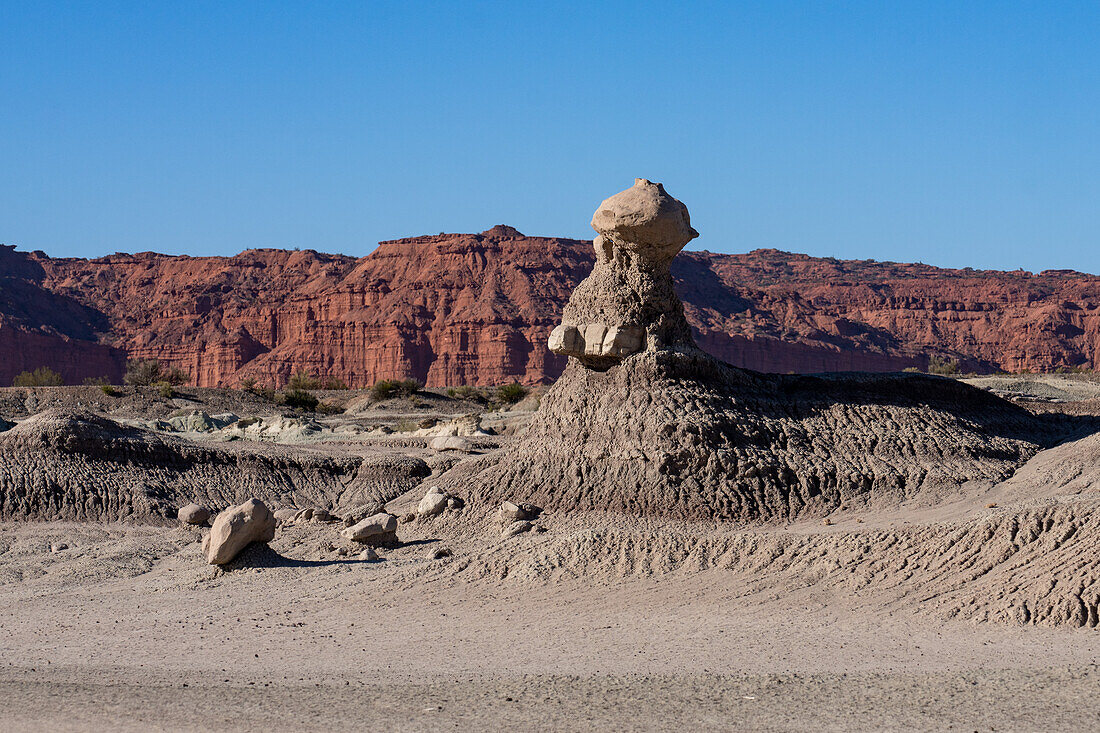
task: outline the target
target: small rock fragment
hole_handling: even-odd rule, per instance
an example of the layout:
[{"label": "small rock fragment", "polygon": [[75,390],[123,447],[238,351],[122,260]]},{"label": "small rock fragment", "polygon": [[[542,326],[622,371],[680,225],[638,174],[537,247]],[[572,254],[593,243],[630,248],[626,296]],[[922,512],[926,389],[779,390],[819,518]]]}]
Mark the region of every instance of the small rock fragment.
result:
[{"label": "small rock fragment", "polygon": [[375,545],[396,541],[397,517],[387,513],[379,513],[362,521],[351,527],[343,529],[341,533],[345,538],[357,542]]},{"label": "small rock fragment", "polygon": [[338,521],[339,518],[335,516],[325,509],[315,509],[310,520],[311,522],[318,523],[325,523]]},{"label": "small rock fragment", "polygon": [[453,552],[448,548],[445,547],[436,549],[432,554],[432,559],[442,559],[453,556]]},{"label": "small rock fragment", "polygon": [[541,512],[540,508],[531,504],[516,504],[509,501],[504,501],[501,505],[498,511],[498,516],[502,521],[511,522],[535,519]]},{"label": "small rock fragment", "polygon": [[502,538],[506,539],[528,531],[534,528],[533,522],[522,520],[506,525],[502,530]]},{"label": "small rock fragment", "polygon": [[373,547],[368,547],[359,554],[359,560],[366,562],[373,562],[377,561],[381,558]]},{"label": "small rock fragment", "polygon": [[177,516],[180,521],[187,524],[197,525],[201,525],[206,523],[210,516],[210,511],[196,503],[190,503],[179,509]]},{"label": "small rock fragment", "polygon": [[274,517],[280,522],[284,522],[293,521],[299,510],[291,508],[282,508],[274,511]]},{"label": "small rock fragment", "polygon": [[373,515],[383,512],[384,508],[382,504],[378,503],[372,504],[362,504],[354,507],[344,513],[343,523],[345,527],[350,527]]},{"label": "small rock fragment", "polygon": [[313,508],[306,508],[297,512],[294,518],[294,522],[307,522],[311,520],[313,516],[314,510]]},{"label": "small rock fragment", "polygon": [[50,549],[52,553],[58,553],[65,550],[69,549],[69,544],[65,542],[57,542],[51,544]]},{"label": "small rock fragment", "polygon": [[436,515],[440,513],[446,508],[448,497],[440,488],[432,486],[427,493],[419,503],[416,514],[420,517],[428,517]]},{"label": "small rock fragment", "polygon": [[210,533],[204,538],[203,548],[208,564],[221,565],[230,562],[251,542],[268,543],[274,538],[276,524],[274,516],[265,504],[257,499],[253,498],[237,506],[230,507],[222,512],[214,519]]}]

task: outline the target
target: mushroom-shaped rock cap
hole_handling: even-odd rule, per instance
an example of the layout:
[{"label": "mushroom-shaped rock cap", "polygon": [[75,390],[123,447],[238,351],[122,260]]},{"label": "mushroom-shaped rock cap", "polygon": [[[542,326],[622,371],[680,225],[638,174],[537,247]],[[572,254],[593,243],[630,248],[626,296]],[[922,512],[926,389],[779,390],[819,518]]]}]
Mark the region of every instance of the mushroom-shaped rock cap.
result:
[{"label": "mushroom-shaped rock cap", "polygon": [[603,201],[594,214],[591,225],[600,234],[621,245],[632,246],[646,255],[672,257],[699,234],[691,227],[688,210],[684,204],[667,194],[661,184],[638,177],[633,186]]}]

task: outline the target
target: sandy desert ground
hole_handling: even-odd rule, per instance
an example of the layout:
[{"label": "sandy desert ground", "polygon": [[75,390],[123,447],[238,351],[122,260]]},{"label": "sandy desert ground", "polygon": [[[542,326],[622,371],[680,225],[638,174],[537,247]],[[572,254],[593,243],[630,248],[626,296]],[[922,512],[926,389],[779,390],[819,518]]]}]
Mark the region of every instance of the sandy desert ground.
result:
[{"label": "sandy desert ground", "polygon": [[[872,577],[853,585],[844,569],[824,570],[825,546],[854,540],[846,528],[823,539],[819,527],[797,526],[736,539],[762,544],[794,538],[810,557],[793,550],[754,571],[705,565],[706,552],[677,562],[652,537],[704,528],[608,525],[579,534],[615,535],[606,552],[567,554],[579,542],[550,519],[548,532],[499,543],[462,541],[469,527],[446,528],[444,517],[409,534],[377,564],[345,558],[327,549],[335,533],[325,525],[289,526],[267,550],[254,546],[226,572],[203,564],[196,530],[109,524],[6,524],[0,532],[3,563],[1,714],[7,730],[320,730],[381,722],[397,730],[491,729],[658,730],[680,725],[713,730],[1082,730],[1100,723],[1100,640],[1094,628],[1041,627],[946,618],[950,581],[895,583]],[[731,538],[712,528],[706,534],[718,544]],[[52,553],[49,546],[62,540],[70,549]],[[432,560],[443,545],[455,554]],[[590,517],[577,528],[602,525]]]},{"label": "sandy desert ground", "polygon": [[[511,408],[478,414],[479,405],[433,393],[372,404],[354,393],[326,395],[339,408],[333,415],[296,415],[233,391],[184,389],[172,400],[132,387],[107,400],[96,388],[0,389],[0,407],[15,426],[0,434],[4,520],[0,527],[0,730],[327,730],[370,725],[399,730],[958,730],[1005,731],[1089,730],[1100,724],[1100,436],[1089,427],[1098,410],[1095,383],[1083,375],[971,379],[1037,415],[1067,413],[1072,432],[1036,452],[1006,478],[808,510],[787,521],[747,522],[628,516],[620,512],[545,511],[528,531],[506,538],[495,506],[471,496],[464,507],[412,519],[426,486],[467,461],[494,457],[531,418],[542,392]],[[187,467],[196,454],[202,462],[232,460],[267,479],[272,507],[325,503],[339,509],[343,496],[374,497],[402,520],[395,545],[380,548],[381,561],[365,562],[338,522],[282,520],[270,545],[252,545],[225,568],[207,565],[200,544],[207,527],[184,525],[164,513],[165,503],[193,490],[222,505],[242,497],[214,490]],[[79,485],[85,474],[129,497],[124,507],[112,493],[86,521],[45,520],[92,508],[96,492]],[[70,477],[35,499],[25,490],[45,474]],[[143,464],[144,450],[178,465],[173,478]],[[457,433],[466,442],[460,452],[433,448],[435,438]],[[95,454],[101,438],[118,457],[97,463]],[[232,411],[244,419],[223,426],[211,415]],[[109,419],[88,423],[88,409]]]},{"label": "sandy desert ground", "polygon": [[[839,509],[828,516],[776,526],[629,518],[615,514],[545,513],[536,531],[501,540],[499,522],[489,507],[475,506],[399,526],[400,545],[381,549],[382,562],[364,562],[334,524],[284,522],[269,547],[254,545],[224,570],[205,564],[199,543],[205,529],[166,522],[0,522],[0,727],[9,730],[320,730],[377,724],[397,730],[663,730],[682,726],[702,730],[1082,730],[1100,725],[1100,642],[1095,618],[1074,619],[1054,578],[1096,586],[1098,485],[1077,475],[1050,481],[1050,472],[1091,454],[1087,438],[1039,453],[1008,482],[932,502],[920,500],[886,509]],[[414,509],[421,495],[414,488],[386,505],[399,516]],[[1021,616],[1020,599],[1032,599],[1032,619]]]}]

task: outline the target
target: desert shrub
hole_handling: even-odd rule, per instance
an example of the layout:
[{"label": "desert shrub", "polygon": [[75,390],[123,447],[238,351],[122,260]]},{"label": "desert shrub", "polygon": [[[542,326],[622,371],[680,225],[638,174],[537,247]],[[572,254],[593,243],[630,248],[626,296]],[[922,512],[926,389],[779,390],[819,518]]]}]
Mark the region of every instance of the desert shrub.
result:
[{"label": "desert shrub", "polygon": [[419,429],[419,422],[411,419],[401,419],[394,427],[394,431],[404,433],[413,432]]},{"label": "desert shrub", "polygon": [[287,389],[281,396],[281,403],[291,408],[312,411],[316,409],[319,403],[318,399],[308,391],[297,389]]},{"label": "desert shrub", "polygon": [[348,385],[340,379],[333,377],[327,377],[322,380],[320,388],[326,390],[348,390]]},{"label": "desert shrub", "polygon": [[245,377],[240,382],[240,389],[269,402],[275,402],[277,396],[274,389],[266,385],[259,384],[256,379],[249,377]]},{"label": "desert shrub", "polygon": [[84,386],[96,386],[100,387],[111,383],[108,377],[104,376],[99,377],[87,377],[81,381]]},{"label": "desert shrub", "polygon": [[321,382],[306,370],[300,370],[292,375],[287,384],[287,389],[293,391],[302,391],[315,390],[321,387]]},{"label": "desert shrub", "polygon": [[159,393],[162,398],[169,399],[173,398],[175,395],[175,391],[173,385],[166,381],[159,381],[151,385],[157,388]]},{"label": "desert shrub", "polygon": [[21,387],[63,386],[65,382],[60,374],[47,367],[40,367],[32,371],[24,371],[19,374],[13,379],[12,386]]},{"label": "desert shrub", "polygon": [[113,386],[109,384],[103,384],[99,386],[102,393],[107,396],[111,397],[115,397],[121,394],[119,390]]},{"label": "desert shrub", "polygon": [[370,391],[371,399],[375,401],[382,401],[391,398],[395,393],[395,382],[391,380],[378,380],[372,387]]},{"label": "desert shrub", "polygon": [[943,356],[932,355],[929,360],[928,371],[933,374],[942,375],[954,375],[959,373],[959,361]]},{"label": "desert shrub", "polygon": [[485,398],[484,394],[478,388],[466,385],[449,388],[446,391],[447,396],[456,399],[479,402],[484,402]]},{"label": "desert shrub", "polygon": [[524,386],[518,383],[511,383],[513,384],[503,385],[497,389],[497,399],[504,404],[513,404],[517,403],[527,396],[529,390]]},{"label": "desert shrub", "polygon": [[333,415],[342,414],[344,411],[341,406],[328,402],[320,402],[317,406],[315,410],[317,413],[327,415]]},{"label": "desert shrub", "polygon": [[158,386],[162,383],[170,385],[181,385],[189,381],[189,375],[181,369],[173,367],[169,368],[162,367],[159,361],[154,359],[146,360],[132,360],[127,362],[127,368],[124,380],[126,384],[137,386]]},{"label": "desert shrub", "polygon": [[919,373],[919,369],[915,367],[905,367],[902,372],[909,373]]},{"label": "desert shrub", "polygon": [[422,386],[420,382],[414,379],[408,379],[404,380],[379,380],[371,389],[370,394],[373,401],[380,401],[397,397],[410,397],[420,390]]}]

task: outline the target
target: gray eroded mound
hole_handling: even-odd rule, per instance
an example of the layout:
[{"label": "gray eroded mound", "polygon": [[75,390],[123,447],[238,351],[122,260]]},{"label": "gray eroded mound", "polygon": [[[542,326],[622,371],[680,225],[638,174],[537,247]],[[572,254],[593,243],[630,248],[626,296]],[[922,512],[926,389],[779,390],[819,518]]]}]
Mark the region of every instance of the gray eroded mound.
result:
[{"label": "gray eroded mound", "polygon": [[753,373],[721,363],[697,348],[672,285],[669,264],[695,233],[685,207],[656,184],[639,178],[633,187],[603,202],[594,216],[596,260],[592,273],[577,287],[550,337],[550,349],[569,358],[568,366],[518,440],[500,454],[457,466],[438,483],[492,500],[530,501],[550,509],[581,509],[688,518],[774,520],[830,510],[844,503],[895,503],[919,493],[949,493],[968,481],[991,483],[1004,479],[1039,450],[1056,442],[1068,430],[996,397],[952,380],[916,375],[779,376]]},{"label": "gray eroded mound", "polygon": [[488,500],[522,499],[548,508],[614,511],[637,515],[748,520],[788,519],[815,512],[824,513],[844,504],[896,503],[922,492],[950,493],[966,481],[999,482],[1070,427],[1053,419],[1049,422],[994,396],[951,380],[909,374],[804,376],[763,375],[732,368],[701,352],[663,351],[636,354],[604,372],[593,371],[573,362],[547,395],[525,432],[508,449],[480,461],[461,464],[446,475],[441,485],[471,485]]},{"label": "gray eroded mound", "polygon": [[[284,446],[249,444],[200,445],[120,424],[90,413],[55,409],[38,414],[0,435],[0,519],[81,520],[154,519],[172,517],[178,506],[194,501],[216,509],[254,497],[273,504],[335,506],[348,492],[366,497],[396,495],[416,485],[429,471],[424,461],[399,455],[366,462],[357,456],[332,456]],[[396,469],[383,479],[390,464]]]}]

